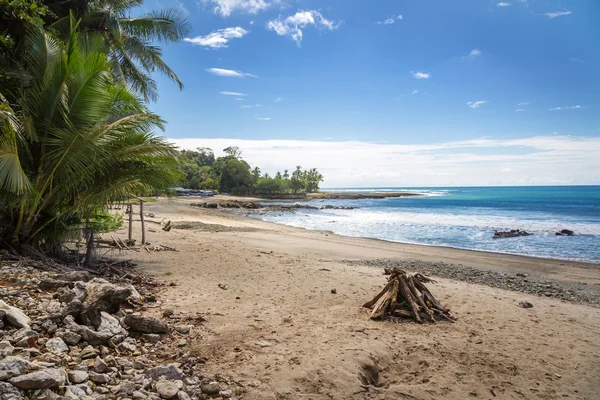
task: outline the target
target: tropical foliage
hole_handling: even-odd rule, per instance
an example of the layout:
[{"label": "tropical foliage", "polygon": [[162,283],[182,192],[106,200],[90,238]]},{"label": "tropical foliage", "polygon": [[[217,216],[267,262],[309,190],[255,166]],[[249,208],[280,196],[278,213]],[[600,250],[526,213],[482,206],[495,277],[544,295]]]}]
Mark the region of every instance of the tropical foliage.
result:
[{"label": "tropical foliage", "polygon": [[18,246],[28,245],[40,248],[58,243],[71,233],[82,221],[96,219],[109,202],[125,197],[130,193],[142,193],[168,187],[179,178],[176,168],[179,152],[151,132],[165,124],[160,117],[148,111],[144,101],[120,80],[116,80],[110,45],[104,36],[82,30],[75,18],[71,17],[68,22],[69,28],[59,37],[50,34],[40,26],[29,28],[21,43],[17,61],[19,84],[18,89],[3,87],[0,109],[0,237],[3,242]]},{"label": "tropical foliage", "polygon": [[236,147],[229,147],[223,150],[226,156],[215,159],[213,151],[207,148],[200,148],[195,151],[183,150],[181,153],[186,162],[180,169],[186,176],[179,184],[186,188],[215,190],[235,194],[261,194],[268,195],[305,192],[309,193],[319,191],[319,184],[323,181],[323,177],[316,169],[304,170],[298,165],[290,176],[287,169],[283,173],[277,172],[274,178],[267,173],[262,174],[260,168],[256,167],[252,169],[248,163],[241,158],[242,151]]}]

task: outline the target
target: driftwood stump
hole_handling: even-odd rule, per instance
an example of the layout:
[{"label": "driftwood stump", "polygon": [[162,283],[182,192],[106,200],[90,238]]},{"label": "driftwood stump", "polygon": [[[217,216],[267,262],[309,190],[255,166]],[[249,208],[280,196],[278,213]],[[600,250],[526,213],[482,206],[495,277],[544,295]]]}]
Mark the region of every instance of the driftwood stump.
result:
[{"label": "driftwood stump", "polygon": [[372,309],[370,319],[397,318],[409,318],[421,323],[427,321],[434,323],[443,319],[454,323],[455,319],[450,313],[448,309],[442,306],[425,285],[425,283],[436,283],[433,280],[420,274],[411,275],[406,271],[397,267],[393,269],[386,269],[385,273],[390,276],[386,285],[380,293],[376,295],[373,299],[363,305],[363,307]]}]

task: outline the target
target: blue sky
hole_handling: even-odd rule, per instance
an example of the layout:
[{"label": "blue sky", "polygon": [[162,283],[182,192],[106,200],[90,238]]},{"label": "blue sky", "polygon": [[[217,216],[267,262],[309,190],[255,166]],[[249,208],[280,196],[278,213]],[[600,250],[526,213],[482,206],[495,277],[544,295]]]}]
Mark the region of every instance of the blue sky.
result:
[{"label": "blue sky", "polygon": [[[600,54],[598,40],[600,33],[600,5],[599,1],[509,0],[504,2],[483,0],[400,0],[396,1],[358,0],[182,0],[178,1],[148,0],[146,7],[158,8],[176,5],[186,12],[193,28],[187,41],[164,47],[164,58],[186,85],[182,92],[165,78],[159,78],[160,100],[150,107],[168,121],[166,136],[182,147],[219,146],[225,142],[241,146],[248,161],[270,171],[299,164],[324,170],[327,186],[510,184],[600,184]],[[409,169],[405,162],[417,153],[424,157],[411,175],[388,170]],[[355,144],[375,154],[357,154],[347,160],[334,149],[355,149]],[[273,146],[284,154],[279,162],[271,153]]]}]

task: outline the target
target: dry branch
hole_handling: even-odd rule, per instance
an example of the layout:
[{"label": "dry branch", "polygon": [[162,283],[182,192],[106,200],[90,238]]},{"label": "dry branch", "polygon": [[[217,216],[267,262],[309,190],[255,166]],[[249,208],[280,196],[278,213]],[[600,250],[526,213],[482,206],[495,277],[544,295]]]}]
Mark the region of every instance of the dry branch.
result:
[{"label": "dry branch", "polygon": [[373,309],[370,316],[371,319],[397,318],[409,318],[421,323],[426,319],[433,323],[442,320],[454,322],[455,318],[450,313],[448,309],[443,307],[423,283],[436,283],[428,277],[419,274],[412,275],[400,268],[385,269],[385,274],[389,275],[388,282],[381,292],[376,295],[373,299],[363,305],[364,307]]}]

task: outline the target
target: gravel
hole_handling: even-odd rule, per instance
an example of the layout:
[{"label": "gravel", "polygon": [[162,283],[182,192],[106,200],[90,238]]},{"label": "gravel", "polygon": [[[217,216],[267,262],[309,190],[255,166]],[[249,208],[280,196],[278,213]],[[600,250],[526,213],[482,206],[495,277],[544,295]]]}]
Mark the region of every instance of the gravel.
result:
[{"label": "gravel", "polygon": [[554,298],[577,303],[600,305],[600,289],[583,283],[575,284],[546,279],[531,275],[522,273],[517,274],[486,270],[462,265],[439,262],[397,260],[389,259],[375,259],[373,260],[343,260],[345,264],[352,265],[373,266],[383,268],[399,267],[414,272],[419,272],[426,275],[484,285],[496,288]]}]

